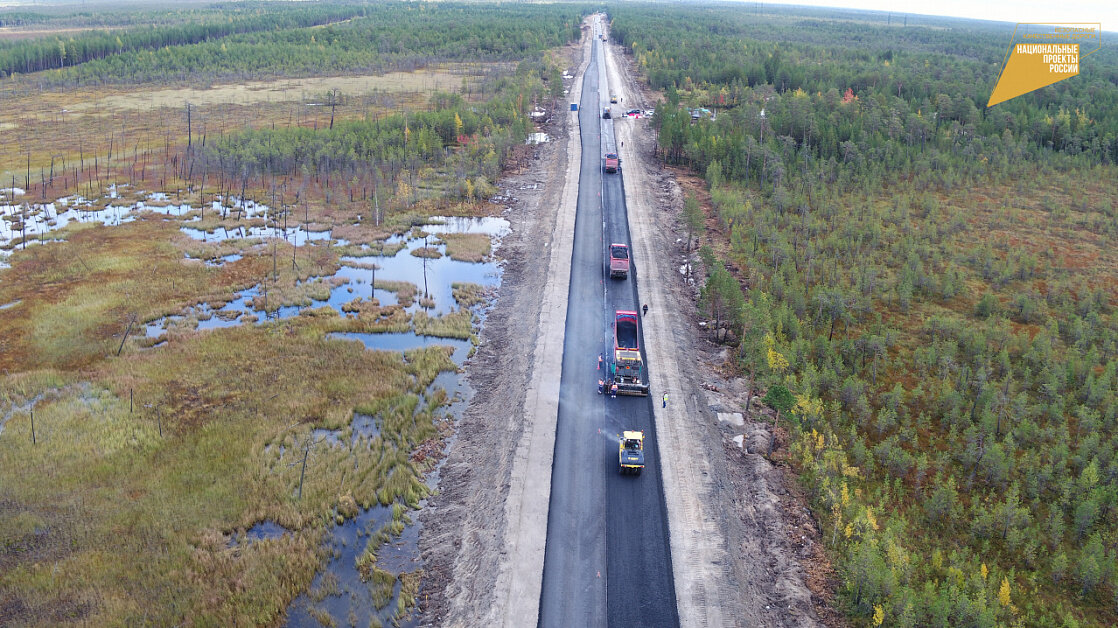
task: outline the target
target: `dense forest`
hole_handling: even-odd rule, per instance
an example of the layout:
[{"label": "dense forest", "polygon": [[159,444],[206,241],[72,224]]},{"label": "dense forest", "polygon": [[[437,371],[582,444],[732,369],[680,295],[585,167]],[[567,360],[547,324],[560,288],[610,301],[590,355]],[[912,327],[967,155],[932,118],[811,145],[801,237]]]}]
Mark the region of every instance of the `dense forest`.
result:
[{"label": "dense forest", "polygon": [[226,173],[231,179],[270,176],[314,176],[328,184],[332,180],[371,189],[385,188],[377,203],[393,198],[398,206],[406,206],[420,199],[421,186],[473,200],[490,191],[513,148],[521,145],[533,126],[529,113],[533,105],[563,88],[557,67],[539,60],[523,61],[515,73],[494,83],[492,97],[482,103],[467,104],[458,94],[438,94],[432,100],[433,110],[346,121],[324,128],[286,127],[249,130],[225,136],[210,145],[202,156],[204,167]]},{"label": "dense forest", "polygon": [[[308,27],[345,20],[366,14],[363,7],[352,5],[320,5],[310,9],[266,12],[262,10],[248,12],[231,7],[220,11],[213,10],[185,11],[178,14],[174,24],[146,26],[151,15],[130,13],[124,29],[111,31],[93,30],[65,39],[59,37],[0,43],[0,76],[73,66],[119,54],[202,42],[240,33]],[[3,20],[10,25],[33,23],[58,27],[59,20],[33,14],[19,14],[19,20],[7,15]],[[74,15],[67,22],[91,27],[106,26],[105,20],[90,17],[74,21]],[[126,28],[135,23],[145,23],[143,27]]]},{"label": "dense forest", "polygon": [[986,110],[1012,28],[976,22],[818,10],[622,5],[611,11],[613,32],[663,99],[654,118],[662,158],[702,175],[713,212],[705,222],[698,198],[690,198],[684,213],[708,272],[701,303],[725,339],[738,345],[735,362],[740,374],[766,391],[764,401],[788,424],[792,443],[777,455],[799,472],[838,572],[841,605],[858,626],[1113,625],[1118,619],[1118,380],[1118,262],[1111,253],[1118,235],[1118,51],[1110,45],[1083,61],[1082,75]]},{"label": "dense forest", "polygon": [[526,54],[553,48],[579,36],[580,10],[570,5],[539,8],[479,5],[394,3],[376,4],[280,4],[276,6],[235,5],[227,11],[221,7],[183,14],[182,21],[165,25],[125,27],[114,30],[97,30],[70,37],[44,38],[0,44],[0,75],[43,71],[35,78],[46,84],[84,84],[227,79],[269,75],[302,76],[355,71],[383,72],[394,69],[414,69],[430,62],[452,60],[484,61],[519,60]]}]

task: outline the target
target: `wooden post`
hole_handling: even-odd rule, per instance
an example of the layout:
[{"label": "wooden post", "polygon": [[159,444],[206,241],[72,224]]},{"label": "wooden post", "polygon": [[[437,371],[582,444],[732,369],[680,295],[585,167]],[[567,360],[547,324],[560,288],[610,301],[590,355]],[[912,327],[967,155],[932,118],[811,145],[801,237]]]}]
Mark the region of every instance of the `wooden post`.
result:
[{"label": "wooden post", "polygon": [[127,328],[125,333],[116,355],[119,356],[123,348],[123,346],[136,320],[136,314],[133,315]]},{"label": "wooden post", "polygon": [[133,413],[133,390],[134,389],[130,388],[130,414]]},{"label": "wooden post", "polygon": [[[425,249],[423,259],[424,291],[424,298],[429,299],[426,267],[427,265],[427,258],[426,251]],[[427,235],[424,238],[424,248],[426,249],[428,246],[427,239]]]},{"label": "wooden post", "polygon": [[304,458],[302,462],[302,467],[300,476],[300,480],[298,492],[298,500],[301,500],[301,497],[306,466],[308,455],[309,457],[309,450],[311,443],[310,437],[308,437]]},{"label": "wooden post", "polygon": [[34,421],[34,410],[32,405],[30,412],[31,430],[33,445],[36,444],[36,439]]}]

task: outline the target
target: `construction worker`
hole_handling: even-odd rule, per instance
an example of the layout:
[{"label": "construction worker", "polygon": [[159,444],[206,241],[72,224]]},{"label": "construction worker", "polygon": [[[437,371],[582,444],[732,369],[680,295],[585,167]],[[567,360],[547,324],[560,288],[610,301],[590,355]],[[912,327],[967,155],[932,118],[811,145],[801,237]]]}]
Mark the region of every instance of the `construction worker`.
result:
[{"label": "construction worker", "polygon": [[648,309],[648,305],[646,304],[644,304],[642,308],[643,311],[643,315],[647,315]]},{"label": "construction worker", "polygon": [[668,393],[664,392],[662,402],[662,407],[665,408],[668,401]]},{"label": "construction worker", "polygon": [[611,398],[612,398],[616,399],[618,390],[618,386],[616,382],[615,382],[611,385],[610,392]]},{"label": "construction worker", "polygon": [[597,391],[599,395],[603,394],[604,388],[604,383],[603,381],[600,377],[598,380],[598,386]]}]

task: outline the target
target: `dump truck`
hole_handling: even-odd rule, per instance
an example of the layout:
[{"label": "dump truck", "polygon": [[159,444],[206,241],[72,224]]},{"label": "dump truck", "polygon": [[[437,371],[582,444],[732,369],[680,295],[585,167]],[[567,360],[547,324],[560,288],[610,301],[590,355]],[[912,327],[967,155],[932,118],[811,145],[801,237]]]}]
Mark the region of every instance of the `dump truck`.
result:
[{"label": "dump truck", "polygon": [[643,448],[643,431],[623,431],[619,441],[619,465],[621,474],[640,474],[645,466]]},{"label": "dump truck", "polygon": [[624,244],[614,243],[610,245],[610,277],[613,278],[627,279],[630,264],[629,253],[629,248]]},{"label": "dump truck", "polygon": [[615,346],[613,360],[609,366],[611,382],[617,384],[619,394],[645,396],[649,395],[649,385],[645,376],[639,344],[638,321],[638,312],[617,310],[615,316]]},{"label": "dump truck", "polygon": [[611,94],[610,97],[610,103],[615,104],[619,103],[618,102],[618,97],[615,95]]},{"label": "dump truck", "polygon": [[619,169],[620,160],[618,155],[615,153],[606,153],[604,156],[604,171],[607,173],[617,173]]}]

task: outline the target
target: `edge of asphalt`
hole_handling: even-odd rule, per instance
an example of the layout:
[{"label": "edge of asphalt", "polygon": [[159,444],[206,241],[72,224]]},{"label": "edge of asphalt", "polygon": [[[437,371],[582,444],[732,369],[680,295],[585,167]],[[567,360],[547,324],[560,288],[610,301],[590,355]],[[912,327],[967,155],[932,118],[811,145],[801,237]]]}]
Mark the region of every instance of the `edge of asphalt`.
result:
[{"label": "edge of asphalt", "polygon": [[[535,345],[532,378],[524,399],[524,420],[529,422],[516,449],[505,512],[508,529],[505,555],[496,580],[493,622],[512,628],[538,624],[550,499],[534,499],[529,497],[550,495],[559,398],[559,378],[549,376],[561,371],[574,235],[574,223],[577,207],[579,170],[581,163],[581,142],[577,112],[563,111],[569,117],[567,139],[567,173],[552,237],[546,284],[541,296],[541,309]],[[568,95],[571,102],[580,102],[583,78],[590,60],[590,34],[582,41],[583,57]]]},{"label": "edge of asphalt", "polygon": [[[650,389],[657,396],[669,393],[668,407],[655,409],[656,435],[664,486],[678,612],[682,626],[723,626],[733,622],[722,609],[722,583],[730,582],[725,539],[714,514],[706,502],[713,494],[710,484],[710,462],[693,437],[695,424],[703,412],[698,398],[687,392],[677,358],[670,351],[672,336],[680,333],[678,317],[673,325],[666,307],[671,301],[666,288],[672,258],[663,251],[655,251],[653,246],[654,210],[636,194],[636,189],[651,186],[643,167],[627,169],[623,179],[632,243],[637,259],[647,260],[640,266],[643,279],[637,286],[640,303],[656,303],[661,308],[642,318],[649,362]],[[624,92],[627,83],[621,79],[622,70],[613,56],[612,45],[606,45],[604,57],[607,73],[615,93]],[[633,133],[630,124],[614,125],[618,146]],[[635,152],[635,144],[630,140],[630,163],[642,164],[645,158]]]}]

